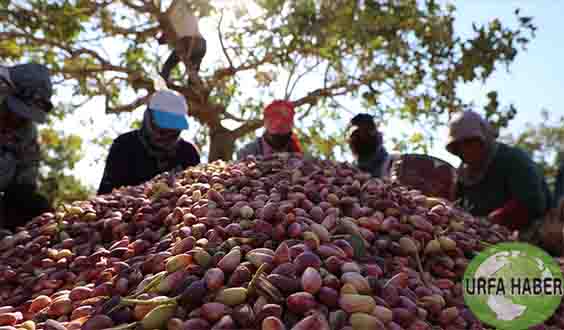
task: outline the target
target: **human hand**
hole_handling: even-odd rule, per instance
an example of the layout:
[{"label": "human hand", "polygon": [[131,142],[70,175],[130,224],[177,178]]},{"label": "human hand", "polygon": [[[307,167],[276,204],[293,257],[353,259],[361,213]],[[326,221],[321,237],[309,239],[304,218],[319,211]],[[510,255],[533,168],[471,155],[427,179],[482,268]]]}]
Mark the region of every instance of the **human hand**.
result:
[{"label": "human hand", "polygon": [[487,217],[490,222],[496,224],[501,224],[503,221],[502,215],[502,211],[501,208],[490,213]]}]

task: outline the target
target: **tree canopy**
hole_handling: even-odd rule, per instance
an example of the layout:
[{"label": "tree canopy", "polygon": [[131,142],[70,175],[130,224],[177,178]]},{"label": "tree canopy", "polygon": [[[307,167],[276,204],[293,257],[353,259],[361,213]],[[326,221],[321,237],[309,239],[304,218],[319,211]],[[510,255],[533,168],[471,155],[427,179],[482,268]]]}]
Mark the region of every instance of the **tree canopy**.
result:
[{"label": "tree canopy", "polygon": [[71,171],[73,170],[78,162],[83,156],[83,141],[81,137],[55,128],[55,124],[61,121],[73,108],[57,107],[50,117],[48,125],[40,129],[39,134],[42,156],[39,179],[39,188],[40,192],[47,196],[51,205],[55,207],[61,203],[87,199],[92,192],[79,178],[73,175]]},{"label": "tree canopy", "polygon": [[561,162],[564,162],[564,116],[558,117],[546,110],[542,110],[541,115],[542,121],[538,124],[527,124],[524,130],[517,134],[509,134],[503,137],[503,140],[508,143],[519,147],[528,152],[535,160],[543,170],[549,184],[553,185]]},{"label": "tree canopy", "polygon": [[[432,0],[374,0],[356,1],[334,0],[255,0],[252,6],[221,8],[225,1],[198,1],[189,1],[196,15],[217,22],[217,35],[205,35],[207,39],[219,38],[224,56],[215,63],[204,62],[201,88],[190,87],[180,69],[176,70],[168,87],[186,95],[190,105],[189,113],[203,126],[198,135],[201,144],[209,144],[208,160],[231,159],[236,140],[251,136],[262,126],[261,108],[274,97],[289,99],[297,104],[300,135],[315,155],[332,157],[335,145],[343,140],[339,135],[328,135],[322,122],[339,116],[344,98],[353,98],[369,111],[413,121],[426,121],[436,124],[440,115],[469,107],[456,96],[456,87],[460,83],[487,79],[497,67],[509,65],[530,40],[535,30],[532,20],[516,10],[517,26],[507,27],[495,18],[483,25],[474,25],[474,35],[468,39],[458,38],[453,28],[455,6]],[[166,24],[164,13],[171,2],[156,0],[54,0],[1,0],[2,13],[5,18],[0,29],[0,57],[16,62],[31,59],[48,65],[59,82],[73,85],[75,106],[80,106],[94,96],[104,96],[107,113],[129,112],[144,104],[155,88],[149,72],[157,72],[163,62],[157,39]],[[492,100],[487,111],[501,114],[501,124],[505,115]],[[253,90],[243,86],[242,81],[249,76],[254,78]],[[228,127],[226,120],[237,124]],[[234,19],[223,21],[230,14]]]}]

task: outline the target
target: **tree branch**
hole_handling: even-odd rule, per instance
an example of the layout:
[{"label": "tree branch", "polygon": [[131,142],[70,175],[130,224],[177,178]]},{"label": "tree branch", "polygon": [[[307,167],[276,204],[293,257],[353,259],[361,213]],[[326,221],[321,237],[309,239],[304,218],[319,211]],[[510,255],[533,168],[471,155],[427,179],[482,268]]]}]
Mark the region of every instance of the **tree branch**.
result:
[{"label": "tree branch", "polygon": [[298,120],[301,121],[309,115],[314,106],[314,104],[309,104],[309,106],[307,110],[300,116]]},{"label": "tree branch", "polygon": [[232,130],[233,134],[236,138],[244,136],[250,133],[255,131],[263,126],[263,120],[260,120],[256,119],[254,120],[248,121],[244,124],[242,125],[238,128],[233,131]]},{"label": "tree branch", "polygon": [[93,98],[93,96],[88,96],[84,101],[77,103],[71,103],[72,107],[77,109],[83,106],[87,103],[91,101]]},{"label": "tree branch", "polygon": [[[317,104],[320,98],[327,97],[331,97],[345,95],[359,88],[363,84],[359,83],[355,83],[347,84],[339,83],[329,87],[317,89],[309,93],[305,96],[293,102],[296,107],[306,104]],[[336,91],[339,89],[344,89],[341,91]]]},{"label": "tree branch", "polygon": [[291,89],[290,90],[290,94],[292,94],[298,83],[304,76],[310,73],[321,64],[321,61],[318,61],[316,64],[307,70],[303,72],[299,75],[298,76],[294,82]]},{"label": "tree branch", "polygon": [[[300,74],[298,76],[292,85],[291,89],[290,90],[290,95],[292,94],[299,81],[306,75],[310,73],[321,64],[321,61],[318,61],[317,63]],[[289,96],[288,97],[289,99]]]},{"label": "tree branch", "polygon": [[134,101],[126,105],[119,106],[112,108],[109,104],[109,99],[110,98],[106,97],[106,113],[117,113],[130,112],[148,103],[151,94],[148,94],[144,96],[139,98],[138,98]]},{"label": "tree branch", "polygon": [[337,104],[339,108],[341,108],[345,110],[347,112],[352,115],[354,114],[354,111],[353,111],[347,107],[345,106],[333,97],[331,97],[331,100]]},{"label": "tree branch", "polygon": [[245,122],[246,120],[242,118],[236,116],[227,111],[224,111],[223,114],[226,117],[223,119],[229,119],[238,122]]},{"label": "tree branch", "polygon": [[[29,20],[30,16],[36,18],[43,22],[47,22],[52,24],[56,24],[51,20],[51,16],[41,14],[41,11],[37,9],[36,5],[32,5],[32,9],[29,10],[14,2],[9,5],[13,5],[16,9],[16,11],[6,10],[0,10],[1,15],[9,15],[13,16],[16,20]],[[97,10],[102,9],[112,4],[114,2],[110,0],[110,1],[98,3],[94,1],[88,1],[84,3],[81,7],[81,11],[75,13],[87,16],[93,16]]]},{"label": "tree branch", "polygon": [[138,38],[146,38],[156,36],[157,34],[161,29],[159,26],[155,26],[148,28],[144,30],[140,30],[138,29],[144,25],[145,24],[138,26],[137,26],[130,28],[123,28],[116,25],[112,25],[112,30],[114,35],[122,35],[126,36],[132,34],[133,34]]},{"label": "tree branch", "polygon": [[150,5],[151,1],[144,2],[143,5],[138,5],[129,0],[122,0],[123,4],[128,7],[132,9],[141,13],[146,12],[150,12],[153,6]]},{"label": "tree branch", "polygon": [[331,65],[329,62],[328,64],[325,71],[324,76],[324,81],[323,85],[324,87],[322,88],[327,88],[328,78],[329,71],[331,67]]},{"label": "tree branch", "polygon": [[299,58],[297,62],[294,61],[293,65],[290,71],[286,84],[285,88],[284,99],[289,99],[291,95],[291,91],[290,93],[289,90],[290,83],[299,63],[300,63],[303,58],[302,56],[301,58]]},{"label": "tree branch", "polygon": [[223,20],[224,14],[224,13],[223,9],[222,9],[220,18],[218,24],[217,30],[220,43],[223,52],[229,64],[229,68],[233,68],[233,64],[229,55],[224,45],[222,32],[221,29],[221,25]]},{"label": "tree branch", "polygon": [[255,69],[264,64],[271,62],[272,58],[268,54],[260,60],[256,62],[248,64],[243,64],[237,67],[225,68],[220,69],[216,70],[212,77],[207,81],[207,85],[210,86],[216,87],[220,81],[228,77],[231,77],[240,72],[251,70]]},{"label": "tree branch", "polygon": [[114,71],[128,73],[128,70],[122,67],[112,65],[111,63],[106,60],[95,51],[90,49],[84,48],[74,49],[61,43],[48,39],[40,38],[22,33],[14,32],[0,32],[0,40],[21,38],[40,46],[49,45],[60,49],[67,53],[72,57],[77,57],[83,54],[89,55],[98,61],[100,65],[100,68],[94,69],[68,70],[64,69],[59,71],[62,73],[94,73],[108,71]]},{"label": "tree branch", "polygon": [[13,32],[0,32],[0,40],[4,40],[11,39],[21,38],[29,40],[41,45],[49,45],[60,49],[72,55],[72,49],[64,44],[56,42],[52,40],[44,39],[35,37],[28,34],[20,33],[11,31]]}]

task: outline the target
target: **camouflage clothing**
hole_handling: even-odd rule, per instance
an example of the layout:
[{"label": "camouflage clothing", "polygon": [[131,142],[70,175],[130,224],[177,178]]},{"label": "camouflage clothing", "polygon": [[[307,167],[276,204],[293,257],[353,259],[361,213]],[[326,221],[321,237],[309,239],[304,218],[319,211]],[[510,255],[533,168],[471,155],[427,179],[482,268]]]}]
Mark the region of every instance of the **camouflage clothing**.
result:
[{"label": "camouflage clothing", "polygon": [[53,92],[49,71],[45,66],[31,63],[8,67],[0,66],[0,227],[11,230],[23,225],[32,218],[49,210],[49,203],[46,198],[37,192],[37,182],[39,170],[40,151],[38,141],[38,133],[36,123],[44,123],[53,106],[50,100]]},{"label": "camouflage clothing", "polygon": [[[5,191],[8,186],[12,184],[23,184],[35,186],[37,181],[40,155],[40,151],[37,139],[38,134],[36,125],[30,122],[29,124],[13,133],[0,133],[0,192]],[[0,111],[6,111],[5,108]]]},{"label": "camouflage clothing", "polygon": [[[0,192],[5,192],[10,185],[26,185],[35,188],[38,175],[40,152],[38,142],[38,134],[36,123],[42,123],[46,121],[47,114],[53,107],[50,99],[53,93],[52,84],[49,71],[45,66],[33,63],[27,63],[10,67],[0,66],[0,113],[6,122],[0,122]],[[10,121],[8,113],[16,114],[19,118],[28,121],[21,125],[14,126]]]}]

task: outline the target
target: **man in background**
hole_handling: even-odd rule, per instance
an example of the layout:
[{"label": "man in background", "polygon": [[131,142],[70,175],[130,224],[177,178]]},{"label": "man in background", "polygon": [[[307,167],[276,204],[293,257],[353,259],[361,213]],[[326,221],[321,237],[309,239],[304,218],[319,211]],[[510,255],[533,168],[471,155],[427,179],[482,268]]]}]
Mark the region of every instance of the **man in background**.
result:
[{"label": "man in background", "polygon": [[548,209],[550,197],[546,188],[544,177],[538,167],[527,153],[520,149],[497,141],[498,133],[487,121],[474,111],[465,111],[455,115],[449,124],[449,136],[446,147],[448,151],[461,159],[462,163],[458,171],[457,198],[461,199],[472,215],[479,217],[487,217],[491,222],[503,225],[513,230],[519,230],[521,239],[528,241],[531,235],[535,234],[537,228]]},{"label": "man in background", "polygon": [[40,151],[38,139],[37,123],[45,123],[48,113],[52,110],[53,106],[50,100],[52,93],[52,85],[48,69],[44,66],[37,64],[24,64],[11,67],[0,67],[0,227],[5,229],[12,230],[44,212],[48,211],[50,207],[46,198],[37,192],[38,187],[37,182],[39,171]]},{"label": "man in background", "polygon": [[355,165],[360,169],[371,174],[375,177],[380,178],[389,177],[392,161],[399,156],[389,154],[384,145],[383,139],[383,135],[378,129],[373,115],[362,113],[355,116],[351,121],[350,125],[356,128],[349,137],[349,145],[356,161]]},{"label": "man in background", "polygon": [[167,13],[167,15],[163,15],[161,22],[163,29],[163,33],[158,39],[159,44],[169,44],[172,49],[171,53],[165,62],[161,71],[161,75],[165,81],[169,80],[171,72],[181,61],[187,65],[187,70],[190,82],[197,82],[197,75],[200,69],[201,63],[207,51],[207,44],[205,39],[200,33],[198,25],[198,18],[175,1]]},{"label": "man in background", "polygon": [[281,100],[276,100],[270,104],[265,108],[263,117],[265,130],[264,135],[244,146],[237,154],[237,159],[240,160],[244,159],[248,156],[268,156],[277,153],[298,153],[303,155],[302,148],[296,135],[293,131],[294,125],[294,114],[295,116],[294,106],[292,102]]}]

